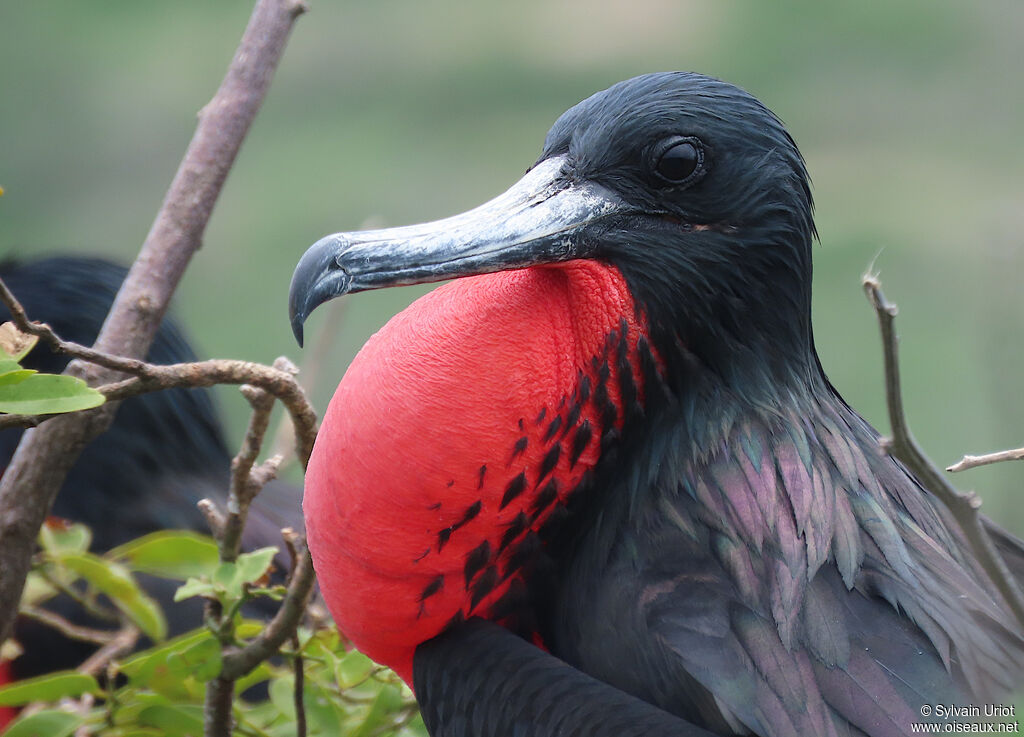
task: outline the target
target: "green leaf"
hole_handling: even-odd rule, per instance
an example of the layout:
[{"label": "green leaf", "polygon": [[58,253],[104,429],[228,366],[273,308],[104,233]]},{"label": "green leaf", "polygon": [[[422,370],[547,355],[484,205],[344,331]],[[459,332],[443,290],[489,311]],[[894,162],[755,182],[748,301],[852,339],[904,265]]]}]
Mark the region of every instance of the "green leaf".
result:
[{"label": "green leaf", "polygon": [[155,647],[137,654],[120,664],[120,670],[134,686],[147,686],[164,693],[169,690],[178,695],[181,691],[181,679],[168,663],[175,655],[187,652],[192,648],[204,642],[216,642],[209,630],[204,627],[186,633]]},{"label": "green leaf", "polygon": [[279,585],[268,588],[260,587],[250,587],[249,592],[252,596],[265,597],[275,601],[282,601],[285,597],[287,593],[287,587],[283,585]]},{"label": "green leaf", "polygon": [[370,734],[387,719],[389,715],[398,710],[402,705],[401,693],[398,686],[391,684],[384,684],[371,705],[363,722],[354,730],[350,733],[350,737],[366,737]]},{"label": "green leaf", "polygon": [[[0,385],[10,385],[17,384],[38,372],[34,370],[21,368],[17,363],[7,360],[0,360]],[[14,368],[8,368],[9,364],[13,364]]]},{"label": "green leaf", "polygon": [[142,710],[139,715],[139,720],[141,724],[160,728],[170,735],[178,735],[196,737],[203,734],[203,708],[198,705],[176,704],[152,705]]},{"label": "green leaf", "polygon": [[417,714],[406,726],[406,731],[412,735],[419,737],[430,737],[421,715]]},{"label": "green leaf", "polygon": [[163,640],[166,636],[167,625],[163,613],[158,604],[141,589],[128,570],[122,565],[88,553],[65,553],[55,556],[55,561],[75,572],[101,592],[105,594],[148,636],[154,640]]},{"label": "green leaf", "polygon": [[88,527],[79,523],[52,523],[48,521],[40,528],[39,541],[40,545],[47,553],[56,554],[64,552],[86,552],[91,544],[92,534]]},{"label": "green leaf", "polygon": [[17,371],[24,370],[18,361],[13,358],[0,356],[0,374],[4,374]]},{"label": "green leaf", "polygon": [[311,732],[328,735],[335,735],[342,734],[345,718],[345,714],[338,702],[334,689],[326,689],[321,685],[310,681],[304,688],[303,701],[308,719],[312,727]]},{"label": "green leaf", "polygon": [[269,680],[273,674],[272,670],[266,662],[263,662],[247,674],[236,681],[236,693],[242,693],[252,686]]},{"label": "green leaf", "polygon": [[244,584],[256,582],[263,577],[269,569],[277,550],[273,547],[267,547],[248,553],[241,554],[234,563],[225,562],[220,564],[212,576],[212,582],[215,592],[223,594],[222,602],[236,601],[242,597]]},{"label": "green leaf", "polygon": [[237,572],[236,577],[239,582],[252,583],[263,577],[270,567],[277,552],[277,547],[266,547],[251,552],[240,554],[236,562]]},{"label": "green leaf", "polygon": [[206,682],[220,674],[222,663],[222,653],[220,645],[215,639],[211,637],[195,643],[185,650],[172,653],[167,659],[168,671],[169,675],[180,677],[192,676],[201,682]]},{"label": "green leaf", "polygon": [[108,552],[105,558],[124,559],[136,570],[166,578],[186,580],[191,577],[209,576],[216,570],[220,561],[217,546],[210,537],[189,531],[159,531],[131,541]]},{"label": "green leaf", "polygon": [[34,374],[14,384],[0,385],[0,412],[16,414],[51,414],[78,411],[99,406],[105,401],[104,395],[89,386],[82,380],[72,376],[44,374]]},{"label": "green leaf", "polygon": [[243,639],[253,638],[264,630],[266,626],[266,621],[253,619],[242,619],[236,626],[236,634],[238,638]]},{"label": "green leaf", "polygon": [[213,597],[217,592],[219,588],[207,580],[193,577],[188,579],[175,592],[173,601],[178,602],[197,596],[204,596]]},{"label": "green leaf", "polygon": [[343,657],[338,660],[335,669],[335,677],[339,687],[343,690],[350,688],[366,680],[375,666],[374,662],[367,656],[353,649]]},{"label": "green leaf", "polygon": [[24,608],[37,606],[52,598],[58,594],[59,590],[41,575],[35,571],[31,571],[28,575],[22,593],[20,606]]},{"label": "green leaf", "polygon": [[[114,734],[123,734],[121,730],[132,731],[139,729],[144,729],[152,732],[155,728],[149,727],[139,727],[139,714],[147,708],[153,705],[166,705],[172,702],[161,694],[137,689],[123,688],[118,693],[118,704],[112,715],[115,725],[119,728]],[[162,737],[162,731],[157,733]]]},{"label": "green leaf", "polygon": [[38,712],[25,718],[17,720],[3,733],[4,737],[66,737],[74,732],[85,720],[84,715],[54,709]]},{"label": "green leaf", "polygon": [[0,324],[0,355],[10,357],[6,359],[16,363],[21,361],[32,349],[39,340],[38,336],[23,332],[15,326],[11,320]]},{"label": "green leaf", "polygon": [[294,697],[294,680],[291,674],[285,674],[270,681],[268,692],[271,701],[282,715],[283,714],[289,721],[295,720]]},{"label": "green leaf", "polygon": [[20,681],[0,688],[0,706],[14,706],[21,705],[34,701],[57,701],[65,697],[77,697],[87,693],[97,695],[102,692],[94,676],[70,671],[63,671]]}]

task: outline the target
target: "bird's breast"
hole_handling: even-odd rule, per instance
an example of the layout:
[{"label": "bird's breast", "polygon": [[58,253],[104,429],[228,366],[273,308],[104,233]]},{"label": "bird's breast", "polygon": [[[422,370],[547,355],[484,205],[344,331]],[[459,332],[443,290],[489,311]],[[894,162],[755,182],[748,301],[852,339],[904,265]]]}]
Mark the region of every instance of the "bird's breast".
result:
[{"label": "bird's breast", "polygon": [[463,279],[444,286],[413,303],[369,340],[349,368],[327,410],[307,472],[304,506],[310,545],[323,594],[341,630],[366,654],[394,668],[409,682],[414,648],[460,617],[481,616],[503,621],[529,608],[523,579],[545,545],[539,533],[554,518],[565,515],[566,500],[580,487],[641,397],[640,364],[655,361],[626,283],[615,268],[594,262],[581,261]]}]

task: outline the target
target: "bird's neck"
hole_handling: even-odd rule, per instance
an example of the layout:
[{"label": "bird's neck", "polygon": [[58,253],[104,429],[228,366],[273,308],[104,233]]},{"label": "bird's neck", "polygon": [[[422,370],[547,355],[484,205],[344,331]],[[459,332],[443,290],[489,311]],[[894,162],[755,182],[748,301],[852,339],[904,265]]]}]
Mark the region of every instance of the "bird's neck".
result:
[{"label": "bird's neck", "polygon": [[810,231],[800,222],[784,221],[760,228],[723,226],[691,233],[671,246],[661,245],[657,262],[648,257],[660,244],[642,244],[640,248],[622,249],[612,261],[621,271],[647,321],[651,342],[665,362],[665,374],[674,394],[695,405],[694,412],[707,403],[710,417],[726,402],[741,412],[745,406],[779,407],[808,392],[829,393],[814,349],[810,315],[811,299]]}]

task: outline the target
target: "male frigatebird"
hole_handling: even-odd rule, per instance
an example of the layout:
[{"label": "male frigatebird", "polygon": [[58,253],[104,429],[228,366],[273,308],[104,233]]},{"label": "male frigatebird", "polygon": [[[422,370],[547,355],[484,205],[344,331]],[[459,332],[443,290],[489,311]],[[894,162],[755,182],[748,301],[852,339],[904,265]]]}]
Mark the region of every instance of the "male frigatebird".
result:
[{"label": "male frigatebird", "polygon": [[[361,290],[466,276],[419,299],[373,336],[352,363],[330,404],[307,472],[304,509],[320,584],[340,628],[359,648],[413,682],[428,726],[436,735],[661,734],[886,735],[908,734],[925,705],[989,701],[1022,683],[1024,635],[945,511],[905,468],[879,450],[878,434],[838,396],[821,369],[810,330],[812,199],[803,159],[779,120],[752,96],[729,84],[695,74],[663,72],[624,81],[577,104],[554,123],[538,161],[508,192],[469,212],[430,224],[327,236],[301,257],[290,288],[291,321],[298,339],[309,312],[332,297]],[[1015,574],[1024,573],[1024,547],[1010,535],[994,530]]]}]

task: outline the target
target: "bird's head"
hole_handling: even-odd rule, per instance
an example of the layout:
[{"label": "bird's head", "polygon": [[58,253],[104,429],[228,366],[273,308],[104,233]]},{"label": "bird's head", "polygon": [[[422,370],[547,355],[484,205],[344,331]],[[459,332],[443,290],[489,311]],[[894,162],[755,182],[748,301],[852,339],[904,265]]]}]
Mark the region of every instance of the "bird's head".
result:
[{"label": "bird's head", "polygon": [[290,289],[290,322],[301,344],[303,323],[316,306],[336,296],[375,288],[432,281],[578,259],[599,259],[619,268],[649,321],[653,340],[670,360],[674,344],[684,346],[688,357],[732,385],[776,384],[794,373],[802,381],[813,375],[810,321],[811,243],[814,233],[809,182],[801,155],[778,118],[756,99],[733,85],[692,73],[656,73],[624,81],[586,99],[563,114],[548,133],[542,155],[523,178],[502,195],[466,213],[427,224],[326,236],[308,250],[297,266]]}]

